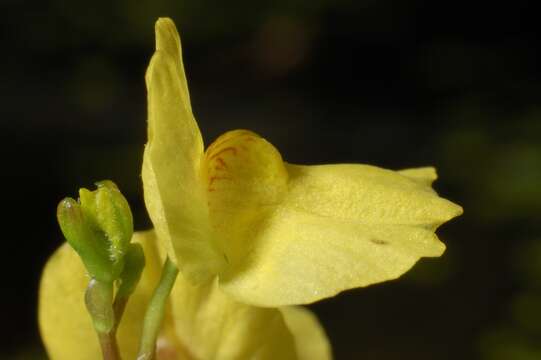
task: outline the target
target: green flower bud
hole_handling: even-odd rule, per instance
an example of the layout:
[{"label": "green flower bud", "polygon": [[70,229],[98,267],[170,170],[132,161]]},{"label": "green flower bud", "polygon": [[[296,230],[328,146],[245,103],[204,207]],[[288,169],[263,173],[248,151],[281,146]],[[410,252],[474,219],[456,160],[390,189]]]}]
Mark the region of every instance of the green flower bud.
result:
[{"label": "green flower bud", "polygon": [[107,244],[103,236],[100,235],[87,219],[79,203],[71,198],[66,198],[59,203],[57,210],[57,217],[62,231],[66,239],[72,248],[78,253],[91,277],[107,282],[113,281],[112,274],[112,263],[109,257],[107,249]]},{"label": "green flower bud", "polygon": [[57,213],[58,221],[64,235],[68,242],[81,258],[87,270],[92,277],[104,282],[112,282],[118,278],[122,270],[124,262],[124,257],[129,246],[133,231],[133,220],[129,205],[114,183],[110,181],[103,181],[96,184],[98,190],[92,191],[82,188],[79,192],[79,201],[67,197],[59,203]]},{"label": "green flower bud", "polygon": [[79,191],[81,207],[86,214],[103,233],[107,239],[110,246],[110,256],[113,261],[118,261],[124,257],[133,234],[133,218],[127,201],[113,182],[109,181],[96,182],[98,189],[92,192],[84,188]]}]

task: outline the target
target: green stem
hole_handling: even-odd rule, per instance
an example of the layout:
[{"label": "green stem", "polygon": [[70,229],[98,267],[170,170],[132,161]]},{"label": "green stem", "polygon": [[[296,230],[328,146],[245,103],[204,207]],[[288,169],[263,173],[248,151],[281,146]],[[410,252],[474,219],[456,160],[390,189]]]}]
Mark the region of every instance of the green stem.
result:
[{"label": "green stem", "polygon": [[119,353],[116,338],[115,332],[112,331],[108,333],[98,333],[99,340],[102,351],[102,355],[104,360],[121,360]]},{"label": "green stem", "polygon": [[166,302],[176,279],[178,272],[178,268],[167,258],[164,264],[160,281],[154,292],[147,309],[146,312],[143,324],[143,331],[137,360],[150,360],[154,358],[157,338],[164,318]]}]

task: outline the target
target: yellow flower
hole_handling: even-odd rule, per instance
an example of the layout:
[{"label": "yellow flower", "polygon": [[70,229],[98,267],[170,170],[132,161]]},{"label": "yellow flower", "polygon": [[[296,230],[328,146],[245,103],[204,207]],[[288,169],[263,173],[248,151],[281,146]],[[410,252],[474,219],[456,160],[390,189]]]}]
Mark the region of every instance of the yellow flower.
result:
[{"label": "yellow flower", "polygon": [[[308,310],[297,307],[287,307],[279,309],[260,308],[238,303],[222,292],[214,282],[199,286],[192,286],[180,275],[175,284],[166,313],[162,334],[158,341],[157,360],[211,360],[270,359],[326,360],[331,358],[329,343],[318,321]],[[50,358],[54,360],[93,360],[101,358],[101,350],[83,299],[89,277],[80,259],[72,248],[66,243],[54,253],[47,263],[41,278],[39,304],[39,320],[42,337]],[[146,265],[139,284],[129,301],[118,332],[120,352],[123,359],[135,359],[137,352],[143,318],[147,304],[158,281],[164,256],[160,254],[153,232],[134,233],[133,241],[143,246],[146,258]]]},{"label": "yellow flower", "polygon": [[406,272],[422,257],[440,256],[445,248],[435,234],[436,227],[462,213],[461,207],[438,196],[430,187],[437,174],[432,167],[393,171],[367,165],[349,164],[305,166],[286,163],[274,146],[253,132],[242,130],[227,132],[214,141],[205,151],[200,131],[192,113],[181,53],[180,40],[174,24],[170,19],[159,19],[156,25],[156,50],[146,74],[148,93],[148,142],[144,152],[143,180],[146,205],[158,236],[167,250],[168,255],[188,280],[194,283],[205,283],[218,275],[220,288],[241,302],[264,306],[279,306],[314,302],[347,289],[364,286],[396,278]]}]

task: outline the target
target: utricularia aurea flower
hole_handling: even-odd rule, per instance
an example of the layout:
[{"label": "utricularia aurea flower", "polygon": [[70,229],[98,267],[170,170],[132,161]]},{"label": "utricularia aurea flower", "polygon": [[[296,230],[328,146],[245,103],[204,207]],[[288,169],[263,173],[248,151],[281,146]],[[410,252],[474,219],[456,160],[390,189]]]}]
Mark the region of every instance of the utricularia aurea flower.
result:
[{"label": "utricularia aurea flower", "polygon": [[[133,235],[133,242],[143,247],[147,263],[138,286],[128,304],[118,332],[120,352],[127,359],[135,358],[144,311],[158,278],[161,264],[167,256],[181,271],[172,291],[158,345],[158,359],[330,359],[329,342],[316,318],[307,309],[291,305],[310,303],[351,288],[365,286],[399,277],[421,258],[441,255],[445,248],[435,234],[436,227],[462,213],[460,206],[439,197],[430,186],[437,176],[433,167],[393,171],[366,165],[352,164],[305,166],[286,163],[276,148],[257,134],[244,129],[226,132],[205,149],[199,129],[192,112],[177,30],[171,19],[160,19],[156,25],[156,49],[146,75],[148,94],[148,142],[144,152],[143,175],[145,202],[155,230]],[[82,300],[87,272],[71,248],[64,244],[49,260],[42,276],[40,295],[40,327],[49,355],[54,359],[96,359],[100,351]]]},{"label": "utricularia aurea flower", "polygon": [[156,25],[157,48],[149,66],[146,77],[148,92],[148,143],[144,152],[143,179],[146,205],[159,239],[186,278],[195,283],[203,283],[217,276],[220,288],[238,301],[261,306],[280,306],[313,302],[350,288],[365,286],[399,277],[409,269],[422,257],[440,256],[445,248],[434,233],[438,226],[462,213],[461,207],[438,196],[430,185],[436,178],[436,171],[431,167],[393,171],[367,165],[349,164],[307,166],[285,163],[278,150],[259,135],[247,130],[235,130],[223,134],[205,150],[200,131],[192,113],[181,53],[180,40],[174,24],[170,19],[160,19]]}]

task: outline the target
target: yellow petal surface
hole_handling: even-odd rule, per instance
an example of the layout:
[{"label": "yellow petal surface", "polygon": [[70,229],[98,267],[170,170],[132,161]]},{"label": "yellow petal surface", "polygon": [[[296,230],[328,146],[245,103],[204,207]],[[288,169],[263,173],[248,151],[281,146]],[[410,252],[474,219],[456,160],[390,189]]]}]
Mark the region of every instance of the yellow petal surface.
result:
[{"label": "yellow petal surface", "polygon": [[180,277],[176,283],[171,296],[173,318],[177,335],[192,359],[221,360],[254,359],[297,359],[295,343],[292,335],[285,322],[281,312],[277,309],[254,307],[237,302],[222,292],[216,282],[207,285],[195,286]]},{"label": "yellow petal surface", "polygon": [[346,165],[299,166],[286,164],[289,176],[287,197],[271,210],[264,208],[265,218],[250,227],[252,236],[243,240],[251,247],[241,264],[221,276],[220,282],[223,289],[240,301],[263,306],[277,306],[308,303],[332,296],[344,290],[368,285],[397,278],[408,270],[422,257],[440,256],[446,248],[434,233],[438,226],[463,212],[461,207],[440,197],[427,185],[436,174],[429,168],[397,172],[366,165]]},{"label": "yellow petal surface", "polygon": [[328,360],[332,359],[332,352],[330,344],[326,334],[317,317],[307,308],[300,306],[288,306],[280,308],[280,310],[288,327],[294,336],[298,357],[300,360]]},{"label": "yellow petal surface", "polygon": [[146,206],[157,233],[167,251],[170,258],[191,281],[206,281],[221,270],[225,263],[225,258],[217,239],[213,234],[210,223],[205,189],[203,183],[200,170],[203,154],[203,141],[196,122],[192,114],[187,85],[181,55],[179,36],[171,19],[160,19],[156,24],[156,51],[147,70],[146,79],[148,94],[148,142],[145,148],[142,173]]},{"label": "yellow petal surface", "polygon": [[[39,323],[41,336],[51,360],[93,360],[101,358],[101,350],[89,316],[84,305],[84,294],[89,280],[82,263],[74,250],[66,242],[56,251],[48,261],[43,272],[40,285],[39,300]],[[128,302],[122,322],[118,331],[118,339],[121,355],[126,359],[134,359],[136,355],[144,312],[152,290],[157,282],[159,275],[159,269],[155,265],[156,259],[149,258],[138,286]],[[135,233],[133,240],[142,244],[146,254],[148,248],[147,233]]]}]

